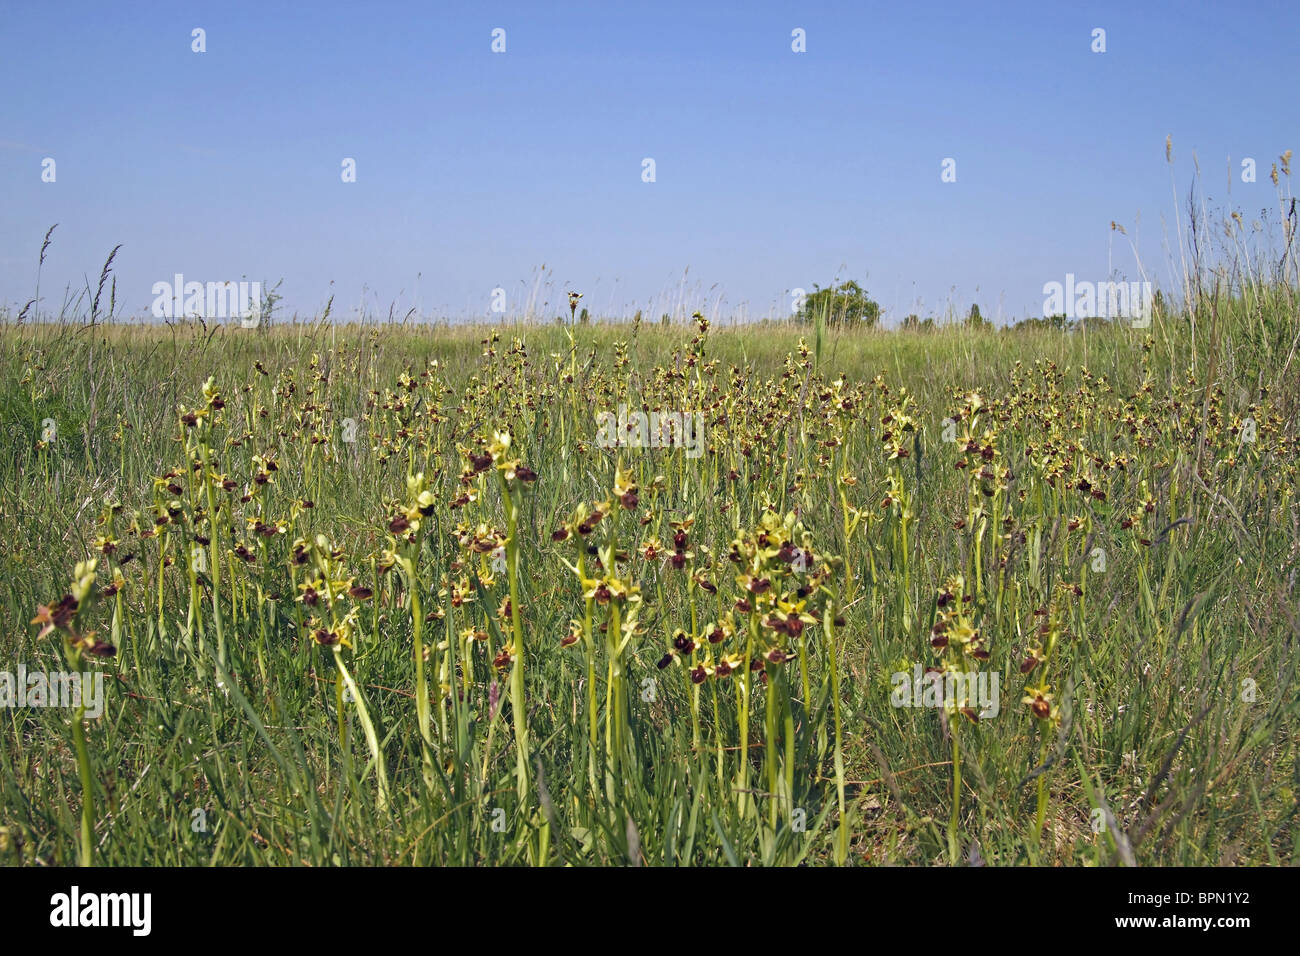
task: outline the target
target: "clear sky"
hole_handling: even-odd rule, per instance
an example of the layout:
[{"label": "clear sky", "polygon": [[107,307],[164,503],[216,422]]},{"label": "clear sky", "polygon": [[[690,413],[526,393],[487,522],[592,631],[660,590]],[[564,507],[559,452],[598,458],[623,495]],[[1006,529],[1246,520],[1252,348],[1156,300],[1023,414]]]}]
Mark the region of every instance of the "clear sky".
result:
[{"label": "clear sky", "polygon": [[[1133,249],[1109,224],[1122,222],[1157,285],[1174,285],[1174,197],[1164,141],[1172,135],[1180,203],[1199,158],[1206,195],[1251,217],[1277,205],[1268,167],[1285,148],[1300,148],[1297,70],[1300,4],[1252,2],[925,3],[607,2],[444,3],[318,2],[108,3],[0,0],[0,299],[16,309],[34,295],[40,239],[59,222],[41,281],[43,307],[57,311],[65,287],[94,283],[107,252],[117,243],[118,303],[131,313],[147,313],[155,281],[281,280],[287,309],[314,314],[333,293],[336,316],[367,312],[488,318],[494,288],[503,288],[508,317],[529,307],[557,316],[571,287],[597,315],[703,308],[720,318],[789,313],[790,290],[856,277],[885,308],[887,321],[979,303],[986,317],[1041,314],[1046,281],[1139,277]],[[1258,160],[1258,182],[1241,183],[1242,158]],[[955,159],[956,182],[941,182],[943,159]],[[1094,28],[1105,29],[1106,53],[1092,52]],[[356,182],[342,182],[343,159],[355,159]],[[194,28],[205,30],[206,53],[192,52]],[[805,30],[806,52],[793,52],[793,30]],[[505,53],[492,52],[495,28],[505,30]],[[44,159],[55,160],[55,182],[42,182]],[[654,182],[643,182],[644,159],[654,159]]]}]

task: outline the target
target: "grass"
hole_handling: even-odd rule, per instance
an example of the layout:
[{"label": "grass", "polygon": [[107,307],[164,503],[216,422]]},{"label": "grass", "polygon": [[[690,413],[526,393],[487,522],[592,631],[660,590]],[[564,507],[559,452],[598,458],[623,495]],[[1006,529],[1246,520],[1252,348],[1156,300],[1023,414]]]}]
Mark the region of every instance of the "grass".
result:
[{"label": "grass", "polygon": [[[7,669],[95,668],[107,673],[106,713],[94,721],[58,708],[0,708],[0,858],[9,863],[131,865],[536,864],[1273,864],[1293,862],[1297,845],[1297,449],[1296,291],[1284,285],[1264,294],[1204,297],[1189,313],[1164,312],[1151,327],[856,332],[773,324],[762,330],[606,325],[436,329],[315,323],[270,328],[5,323],[0,329],[0,617]],[[705,450],[600,446],[597,413],[619,408],[703,413]],[[918,666],[999,677],[998,714],[959,693],[930,708],[894,706],[895,675]]]}]

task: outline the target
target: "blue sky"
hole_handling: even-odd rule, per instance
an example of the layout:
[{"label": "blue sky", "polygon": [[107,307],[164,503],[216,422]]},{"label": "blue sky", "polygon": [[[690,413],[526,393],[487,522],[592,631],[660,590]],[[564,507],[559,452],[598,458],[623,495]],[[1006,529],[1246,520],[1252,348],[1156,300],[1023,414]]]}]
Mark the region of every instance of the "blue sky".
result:
[{"label": "blue sky", "polygon": [[[1108,224],[1122,222],[1156,285],[1174,284],[1174,196],[1163,144],[1172,135],[1178,196],[1183,202],[1197,156],[1207,197],[1251,217],[1278,206],[1268,167],[1286,148],[1300,148],[1294,50],[1300,19],[1294,3],[445,3],[2,3],[0,21],[0,302],[18,308],[34,294],[38,248],[48,226],[60,223],[41,280],[43,308],[57,310],[65,287],[94,282],[107,251],[118,244],[118,299],[128,312],[147,313],[155,281],[281,280],[285,308],[314,314],[335,294],[334,312],[488,318],[493,288],[504,288],[508,317],[533,307],[555,317],[571,287],[596,314],[705,309],[719,318],[789,313],[790,290],[856,277],[885,308],[888,320],[979,304],[985,315],[1015,317],[1041,312],[1046,281],[1139,277],[1133,250]],[[1258,182],[1240,182],[1241,158],[1258,160]],[[356,183],[341,182],[341,161],[356,159]],[[941,162],[955,159],[957,182],[941,183]],[[191,51],[193,28],[206,30],[206,53]],[[1106,29],[1106,53],[1090,51],[1096,27]],[[791,51],[793,29],[806,30],[806,53]],[[505,29],[506,52],[491,52],[493,29]],[[41,182],[44,158],[55,159],[56,182]],[[643,159],[655,160],[655,182],[642,182]]]}]

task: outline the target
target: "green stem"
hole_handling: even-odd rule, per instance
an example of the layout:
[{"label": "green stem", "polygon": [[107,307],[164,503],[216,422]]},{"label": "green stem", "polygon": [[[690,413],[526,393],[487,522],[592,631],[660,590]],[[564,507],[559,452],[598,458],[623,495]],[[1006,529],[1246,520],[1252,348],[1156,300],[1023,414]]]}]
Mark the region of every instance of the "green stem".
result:
[{"label": "green stem", "polygon": [[750,666],[757,637],[758,623],[757,617],[751,610],[749,622],[747,648],[744,660],[744,672],[742,681],[739,722],[740,747],[739,751],[738,798],[738,809],[741,816],[745,815],[748,804],[748,794],[749,760],[748,749],[749,713],[753,671]]},{"label": "green stem", "polygon": [[512,716],[516,741],[517,767],[517,793],[521,802],[526,799],[529,779],[529,754],[524,680],[525,650],[521,620],[518,581],[518,561],[519,551],[517,537],[518,514],[504,473],[500,473],[503,501],[507,518],[506,551],[515,657],[510,678]]},{"label": "green stem", "polygon": [[220,604],[220,536],[217,526],[217,518],[216,507],[208,468],[209,452],[206,436],[199,444],[203,471],[202,475],[208,507],[210,542],[210,559],[212,579],[212,599],[214,622],[217,634],[218,660],[223,669],[228,668]]},{"label": "green stem", "polygon": [[952,743],[953,786],[948,835],[948,845],[950,864],[954,866],[960,864],[959,829],[961,789],[961,758],[959,746],[959,721],[963,718],[959,710],[951,715],[950,720]]},{"label": "green stem", "polygon": [[768,678],[765,705],[765,754],[769,807],[769,825],[775,832],[778,822],[780,809],[777,754],[776,749],[777,727],[776,700],[776,683],[778,679],[777,665],[768,663],[765,672]]},{"label": "green stem", "polygon": [[835,847],[835,861],[838,866],[846,863],[848,847],[848,835],[845,792],[845,777],[843,760],[840,691],[840,672],[837,647],[834,631],[834,609],[828,605],[824,614],[824,623],[830,657],[831,669],[833,713],[834,725],[834,763],[837,791],[839,822]]},{"label": "green stem", "polygon": [[93,782],[90,759],[83,722],[86,707],[82,704],[74,714],[73,734],[82,792],[82,808],[80,832],[79,865],[83,867],[94,867],[93,852]]},{"label": "green stem", "polygon": [[[1044,829],[1049,798],[1046,774],[1042,772],[1037,779],[1037,800],[1035,830],[1035,845],[1041,844],[1041,840]],[[1040,749],[1039,762],[1040,767],[1046,762],[1049,743],[1049,739],[1046,722],[1040,721],[1040,725],[1043,729],[1042,735],[1043,739]]]}]

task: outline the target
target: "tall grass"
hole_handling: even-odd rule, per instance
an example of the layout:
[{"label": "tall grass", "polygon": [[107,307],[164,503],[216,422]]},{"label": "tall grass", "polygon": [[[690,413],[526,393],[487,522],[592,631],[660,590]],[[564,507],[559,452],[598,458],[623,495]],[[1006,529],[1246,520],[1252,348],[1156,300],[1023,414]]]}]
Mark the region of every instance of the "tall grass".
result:
[{"label": "tall grass", "polygon": [[[1296,853],[1297,615],[1297,286],[1290,244],[1235,270],[1194,258],[1186,300],[1163,307],[1148,330],[1117,322],[1080,329],[862,331],[769,324],[760,336],[711,324],[443,329],[284,323],[262,333],[231,327],[120,325],[91,305],[88,322],[13,321],[0,325],[0,624],[6,669],[100,668],[110,679],[103,718],[48,708],[0,709],[0,856],[26,864],[384,864],[1285,863]],[[597,415],[620,409],[703,414],[705,451],[696,459],[672,441],[603,447]],[[967,695],[898,707],[895,676],[919,667],[941,675],[996,674],[1003,692],[995,714]]]}]

